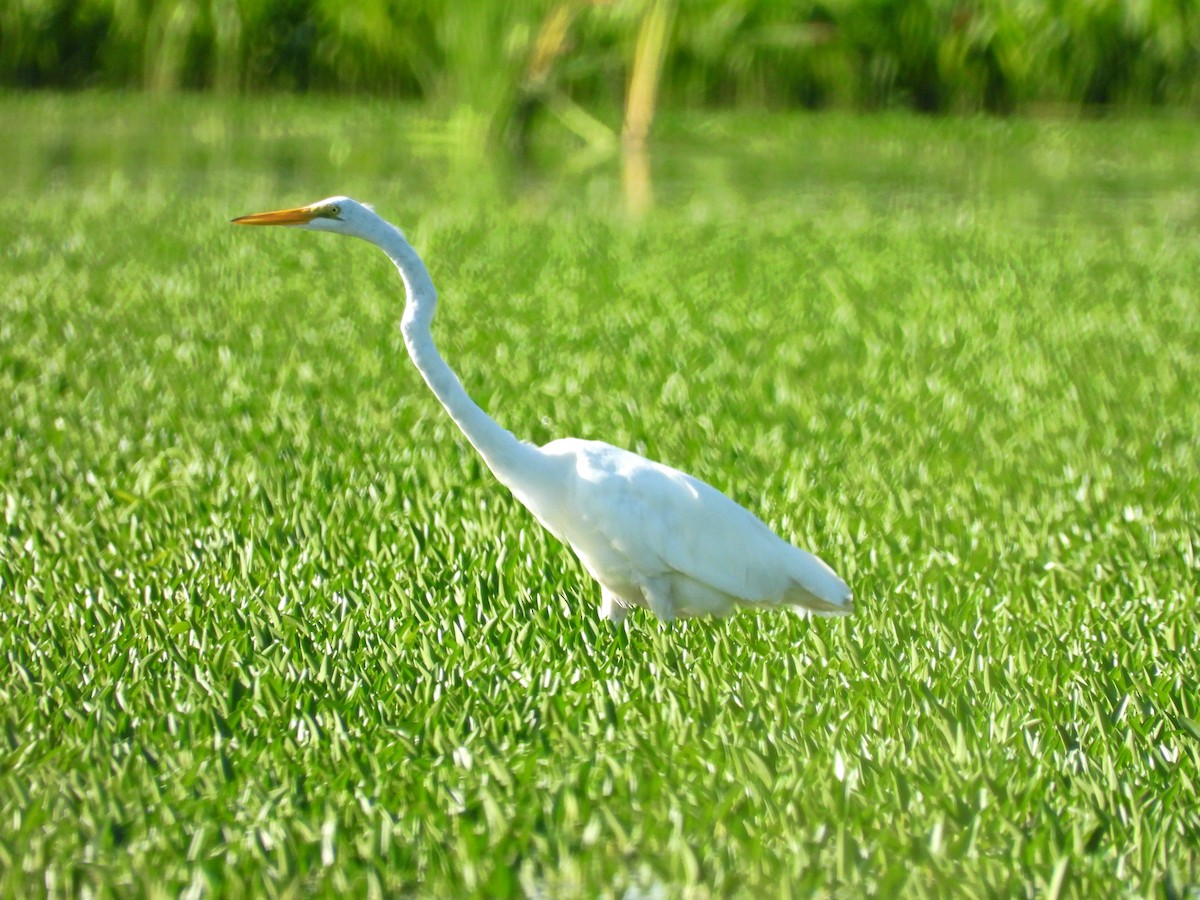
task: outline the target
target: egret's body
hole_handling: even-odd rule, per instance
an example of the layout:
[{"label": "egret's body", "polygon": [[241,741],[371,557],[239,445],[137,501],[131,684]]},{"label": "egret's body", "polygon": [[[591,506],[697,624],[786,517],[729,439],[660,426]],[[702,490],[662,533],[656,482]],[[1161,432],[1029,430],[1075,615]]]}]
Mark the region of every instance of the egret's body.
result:
[{"label": "egret's body", "polygon": [[409,355],[433,392],[493,472],[555,537],[570,546],[602,589],[602,615],[619,623],[632,607],[649,608],[665,623],[679,616],[726,615],[740,608],[784,607],[827,615],[848,614],[853,608],[849,587],[823,561],[776,536],[762,521],[711,486],[671,468],[599,441],[560,439],[539,448],[518,440],[475,405],[435,348],[430,331],[437,294],[424,264],[399,230],[359,203],[339,196],[302,208],[242,217],[235,223],[291,225],[355,236],[376,244],[393,260],[404,282],[407,300],[401,326]]}]

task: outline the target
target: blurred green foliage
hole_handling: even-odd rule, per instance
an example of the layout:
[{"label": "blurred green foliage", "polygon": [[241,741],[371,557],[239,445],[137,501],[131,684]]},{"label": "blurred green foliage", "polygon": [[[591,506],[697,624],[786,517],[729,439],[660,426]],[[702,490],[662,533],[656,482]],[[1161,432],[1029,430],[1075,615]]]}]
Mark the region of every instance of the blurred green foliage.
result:
[{"label": "blurred green foliage", "polygon": [[[583,0],[482,0],[468,4],[436,0],[54,0],[11,0],[0,6],[0,84],[23,87],[143,87],[151,90],[212,89],[226,92],[295,90],[356,91],[429,100],[495,115],[513,106],[541,23],[564,2],[576,8],[567,52],[556,62],[556,86],[579,102],[619,104],[645,0],[594,2]],[[1200,8],[1191,0],[694,0],[677,8],[661,89],[666,104],[802,106],[907,106],[930,111],[1006,111],[1028,104],[1195,104],[1200,98]]]}]

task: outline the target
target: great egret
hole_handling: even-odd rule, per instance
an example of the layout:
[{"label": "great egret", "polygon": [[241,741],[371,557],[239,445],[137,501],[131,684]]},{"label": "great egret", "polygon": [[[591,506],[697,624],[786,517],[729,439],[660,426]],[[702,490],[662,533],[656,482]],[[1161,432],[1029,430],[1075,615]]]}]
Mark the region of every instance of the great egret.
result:
[{"label": "great egret", "polygon": [[283,225],[353,236],[377,245],[393,261],[405,285],[406,303],[400,328],[411,359],[434,394],[494,474],[557,539],[570,546],[601,588],[601,616],[619,624],[632,607],[649,608],[665,624],[677,616],[726,615],[740,608],[782,607],[824,615],[844,615],[853,611],[852,594],[845,582],[817,557],[782,540],[758,518],[709,485],[679,471],[602,442],[570,438],[553,441],[540,448],[516,439],[473,402],[435,347],[430,329],[436,306],[436,292],[425,265],[399,229],[362,204],[345,197],[333,197],[302,207],[245,216],[232,221],[244,225]]}]

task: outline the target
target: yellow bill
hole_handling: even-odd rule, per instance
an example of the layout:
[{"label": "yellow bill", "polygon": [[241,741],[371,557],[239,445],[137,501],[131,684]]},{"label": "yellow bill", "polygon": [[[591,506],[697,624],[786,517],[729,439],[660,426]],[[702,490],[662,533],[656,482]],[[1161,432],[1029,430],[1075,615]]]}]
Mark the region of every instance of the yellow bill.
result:
[{"label": "yellow bill", "polygon": [[295,208],[247,215],[233,219],[231,223],[247,225],[299,225],[308,223],[321,214],[319,210],[311,206]]}]

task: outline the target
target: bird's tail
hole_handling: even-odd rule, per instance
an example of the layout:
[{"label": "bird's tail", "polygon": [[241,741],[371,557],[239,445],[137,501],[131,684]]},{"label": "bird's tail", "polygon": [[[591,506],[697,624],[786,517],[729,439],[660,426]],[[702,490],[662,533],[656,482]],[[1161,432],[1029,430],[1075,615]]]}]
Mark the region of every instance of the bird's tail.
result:
[{"label": "bird's tail", "polygon": [[853,595],[848,585],[832,569],[816,556],[797,549],[797,562],[792,571],[792,583],[781,599],[783,603],[795,610],[822,616],[842,616],[851,614],[854,610]]}]

